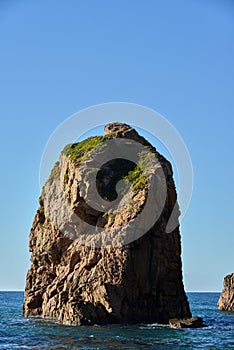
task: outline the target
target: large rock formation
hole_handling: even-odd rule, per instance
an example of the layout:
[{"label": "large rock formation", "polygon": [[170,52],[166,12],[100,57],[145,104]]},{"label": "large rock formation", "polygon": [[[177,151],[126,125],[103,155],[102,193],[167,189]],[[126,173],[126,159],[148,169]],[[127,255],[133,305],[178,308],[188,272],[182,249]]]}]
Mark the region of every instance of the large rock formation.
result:
[{"label": "large rock formation", "polygon": [[[31,254],[31,266],[27,275],[23,312],[25,316],[39,316],[56,319],[65,324],[79,325],[88,324],[154,322],[167,323],[173,318],[190,318],[191,314],[182,279],[180,231],[177,223],[179,212],[171,165],[163,156],[132,128],[126,124],[115,123],[105,126],[106,136],[93,137],[78,143],[67,146],[61,154],[60,159],[55,165],[39,199],[40,206],[35,216],[30,235],[29,247]],[[170,224],[175,227],[171,233],[166,232],[168,221],[175,206],[174,217]],[[99,206],[93,208],[95,189],[103,201]],[[134,152],[137,148],[137,144],[141,146],[138,151],[138,165],[135,164]],[[89,177],[95,172],[94,181]],[[125,142],[122,150],[120,140]],[[156,187],[152,179],[156,177]]]},{"label": "large rock formation", "polygon": [[219,299],[218,304],[218,308],[219,310],[234,311],[234,273],[227,275],[224,279],[224,287]]}]

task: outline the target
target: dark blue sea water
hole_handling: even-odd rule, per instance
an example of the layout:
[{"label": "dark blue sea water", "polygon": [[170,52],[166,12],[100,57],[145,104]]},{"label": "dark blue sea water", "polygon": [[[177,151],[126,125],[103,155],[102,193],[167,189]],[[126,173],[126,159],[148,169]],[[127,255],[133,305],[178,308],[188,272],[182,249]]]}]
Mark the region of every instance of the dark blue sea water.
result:
[{"label": "dark blue sea water", "polygon": [[0,292],[0,349],[55,349],[59,350],[66,349],[83,349],[87,350],[96,349],[161,349],[165,350],[188,349],[234,349],[234,313],[222,312],[217,310],[217,301],[220,294],[214,293],[188,293],[190,304],[193,314],[203,317],[208,327],[201,329],[171,329],[166,326],[155,324],[142,324],[132,326],[126,325],[92,326],[71,327],[35,318],[27,319],[22,316],[23,292]]}]

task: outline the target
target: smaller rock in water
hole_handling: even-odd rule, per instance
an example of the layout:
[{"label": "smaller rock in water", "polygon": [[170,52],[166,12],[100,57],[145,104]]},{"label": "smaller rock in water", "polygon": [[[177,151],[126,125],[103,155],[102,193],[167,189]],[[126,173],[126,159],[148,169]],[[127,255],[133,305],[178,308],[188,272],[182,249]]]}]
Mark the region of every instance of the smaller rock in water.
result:
[{"label": "smaller rock in water", "polygon": [[193,318],[188,318],[182,319],[174,318],[169,320],[169,326],[172,328],[196,328],[205,327],[204,322],[203,324],[203,319],[200,317],[191,317]]},{"label": "smaller rock in water", "polygon": [[224,279],[224,287],[219,299],[218,304],[218,309],[221,310],[230,311],[234,311],[234,273],[233,273],[229,275],[227,275]]}]

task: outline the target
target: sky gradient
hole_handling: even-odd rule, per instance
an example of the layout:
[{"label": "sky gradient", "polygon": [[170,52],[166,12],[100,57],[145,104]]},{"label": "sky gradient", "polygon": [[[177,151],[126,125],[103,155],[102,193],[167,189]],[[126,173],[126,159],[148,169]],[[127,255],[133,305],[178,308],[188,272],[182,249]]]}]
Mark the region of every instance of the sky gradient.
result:
[{"label": "sky gradient", "polygon": [[170,121],[182,136],[188,148],[194,168],[194,191],[190,208],[181,224],[184,279],[186,291],[221,291],[224,275],[234,271],[233,251],[234,241],[234,221],[233,208],[234,188],[232,182],[234,170],[233,158],[234,142],[234,100],[233,96],[234,70],[234,6],[232,1],[225,0],[131,1],[66,1],[56,0],[27,1],[1,0],[0,5],[0,62],[1,170],[0,174],[1,192],[0,211],[1,215],[0,244],[0,290],[24,290],[25,275],[29,266],[28,240],[31,224],[37,208],[40,193],[39,180],[40,162],[44,147],[55,128],[73,113],[92,105],[115,101],[137,103],[156,110]]}]

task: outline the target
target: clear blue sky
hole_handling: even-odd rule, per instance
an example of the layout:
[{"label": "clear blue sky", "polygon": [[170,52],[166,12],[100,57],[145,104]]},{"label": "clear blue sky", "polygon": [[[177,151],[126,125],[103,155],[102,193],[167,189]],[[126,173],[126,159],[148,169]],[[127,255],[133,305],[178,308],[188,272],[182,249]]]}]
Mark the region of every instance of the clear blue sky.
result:
[{"label": "clear blue sky", "polygon": [[234,166],[233,162],[234,140],[234,5],[232,0],[183,0],[115,1],[43,0],[37,1],[15,0],[0,0],[0,66],[1,166],[0,179],[1,189],[0,212],[0,290],[23,290],[26,272],[29,266],[28,239],[30,228],[38,203],[39,191],[39,167],[43,149],[51,133],[63,120],[79,110],[88,106],[105,102],[118,101],[138,103],[154,109],[166,117],[178,130],[187,144],[194,166],[194,191],[191,206],[181,225],[183,249],[184,284],[188,291],[221,291],[223,277],[234,270],[233,248],[234,244],[234,224],[233,205],[234,191],[233,180]]}]

